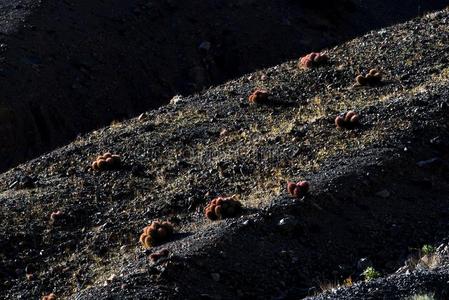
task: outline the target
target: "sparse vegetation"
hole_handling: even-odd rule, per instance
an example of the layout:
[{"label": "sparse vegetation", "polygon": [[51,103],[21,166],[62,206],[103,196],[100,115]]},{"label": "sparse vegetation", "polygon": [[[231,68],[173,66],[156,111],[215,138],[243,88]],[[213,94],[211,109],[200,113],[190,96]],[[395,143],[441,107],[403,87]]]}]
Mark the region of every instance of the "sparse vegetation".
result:
[{"label": "sparse vegetation", "polygon": [[149,248],[162,243],[173,234],[174,229],[172,224],[166,221],[160,222],[162,221],[153,221],[152,223],[144,228],[139,240],[144,248]]},{"label": "sparse vegetation", "polygon": [[[314,279],[334,280],[343,285],[343,279],[350,274],[359,282],[362,270],[367,281],[381,275],[375,270],[364,269],[373,264],[364,257],[374,257],[379,268],[391,271],[409,239],[423,240],[437,227],[440,232],[446,231],[445,214],[436,214],[445,204],[444,192],[449,188],[446,178],[437,173],[424,172],[414,163],[426,153],[440,155],[428,142],[436,136],[447,140],[448,126],[445,111],[439,105],[448,92],[447,85],[433,82],[414,70],[435,74],[437,65],[432,63],[431,70],[403,65],[394,72],[396,60],[386,59],[376,51],[367,53],[363,60],[357,55],[362,47],[344,45],[331,50],[336,63],[320,70],[299,73],[295,62],[289,62],[266,70],[267,77],[263,84],[275,100],[267,107],[250,108],[245,99],[250,89],[260,82],[254,74],[198,95],[184,97],[178,103],[150,112],[144,122],[124,121],[119,127],[101,129],[73,144],[11,171],[2,177],[3,234],[12,247],[0,253],[6,271],[0,273],[10,291],[7,296],[23,295],[18,290],[32,288],[36,299],[55,286],[59,297],[100,298],[111,291],[111,287],[102,285],[106,278],[118,278],[111,284],[126,296],[156,298],[173,296],[174,285],[180,295],[212,295],[212,290],[224,298],[276,297],[272,294],[287,288],[307,287],[301,296],[320,284]],[[143,220],[165,218],[180,226],[180,232],[166,250],[136,249],[137,235]],[[404,80],[372,89],[348,87],[356,68],[368,61],[383,61],[385,69]],[[117,172],[104,172],[97,176],[80,171],[97,147],[119,149],[126,153],[126,167]],[[139,243],[146,249],[167,242],[174,226],[165,221],[154,221],[142,230]],[[345,112],[349,107],[363,113],[366,124],[362,130],[337,132],[331,123],[336,112]],[[11,189],[8,184],[27,174],[36,177],[36,190]],[[353,128],[360,120],[356,112],[349,111],[334,120],[338,128]],[[69,228],[48,228],[48,213],[57,208],[50,220],[54,223],[65,211],[70,222]],[[42,267],[35,274],[36,280],[24,282],[23,270],[26,263],[42,263]],[[388,50],[390,40],[374,35],[362,40]],[[304,201],[289,198],[285,192],[285,179],[298,177],[312,181],[287,182],[287,192],[291,197],[302,198],[313,188],[313,194]],[[404,95],[402,89],[410,90],[418,84],[428,89],[421,95]],[[430,178],[442,186],[432,189],[421,188],[416,183]],[[245,204],[245,216],[222,222],[205,222],[204,214],[211,221],[238,216]],[[235,197],[218,197],[207,203],[218,191],[226,195],[236,192],[241,195],[242,203]],[[387,277],[367,285],[379,286],[388,281]],[[395,57],[402,58],[404,48],[395,49]],[[107,153],[96,159],[107,161],[113,154]],[[403,155],[404,142],[412,150]],[[380,188],[388,193],[372,197]],[[424,55],[423,65],[433,62]],[[382,95],[391,95],[386,101],[379,101]],[[331,288],[339,285],[332,282],[323,286]],[[348,286],[353,284],[350,276],[344,282]],[[366,284],[361,282],[353,286],[354,290]],[[254,103],[260,103],[255,94]]]},{"label": "sparse vegetation", "polygon": [[374,280],[380,277],[382,275],[379,272],[374,269],[374,267],[367,267],[363,272],[362,274],[367,282],[368,281]]},{"label": "sparse vegetation", "polygon": [[348,287],[353,285],[353,281],[351,276],[350,276],[346,278],[343,283],[345,286],[349,286]]},{"label": "sparse vegetation", "polygon": [[422,246],[421,251],[423,255],[430,255],[434,253],[435,252],[435,248],[431,245],[430,244],[426,244]]},{"label": "sparse vegetation", "polygon": [[327,282],[321,282],[319,283],[319,287],[321,292],[331,291],[336,289],[340,287],[340,284],[336,281],[331,281]]},{"label": "sparse vegetation", "polygon": [[433,293],[430,293],[426,294],[417,294],[412,296],[407,299],[409,300],[435,300],[435,295]]}]

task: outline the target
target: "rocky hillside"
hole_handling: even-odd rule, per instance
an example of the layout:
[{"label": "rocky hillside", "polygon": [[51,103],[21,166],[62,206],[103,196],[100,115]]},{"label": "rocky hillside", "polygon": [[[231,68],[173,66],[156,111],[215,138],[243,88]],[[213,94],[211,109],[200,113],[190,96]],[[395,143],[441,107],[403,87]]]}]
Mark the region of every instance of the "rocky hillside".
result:
[{"label": "rocky hillside", "polygon": [[272,0],[204,1],[141,0],[119,1],[51,1],[5,0],[0,3],[0,115],[0,171],[6,169],[70,141],[77,135],[138,114],[146,109],[158,107],[177,94],[188,94],[260,68],[274,65],[310,50],[332,45],[372,29],[415,16],[427,9],[441,8],[449,2],[441,0],[426,1],[408,0],[395,5],[389,1],[359,0],[331,1],[276,1]]},{"label": "rocky hillside", "polygon": [[[370,264],[381,276],[394,273],[425,244],[437,246],[448,237],[449,198],[448,155],[449,123],[447,117],[449,110],[449,9],[372,33],[328,50],[329,62],[316,68],[299,70],[296,60],[256,72],[193,96],[176,98],[167,106],[78,138],[72,143],[0,175],[0,288],[5,299],[37,299],[52,292],[64,299],[234,299],[238,298],[293,299],[318,295],[329,281],[353,286],[327,292],[317,297],[343,299],[393,299],[421,293],[433,293],[437,299],[445,299],[449,291],[446,284],[448,271],[443,260],[427,271],[409,271],[365,284],[362,273]],[[236,196],[243,205],[241,216],[217,221],[205,219],[204,209],[211,199],[220,196]],[[174,223],[174,234],[160,245],[144,249],[138,239],[146,225],[158,219]],[[334,122],[336,116],[351,109],[360,115],[360,125],[350,129],[336,129]],[[354,77],[375,67],[384,75],[380,83],[369,86],[355,84]],[[310,192],[297,199],[289,196],[286,189],[287,181],[308,180]],[[120,155],[121,164],[104,170],[105,162],[92,164],[97,156],[108,151]],[[270,96],[264,104],[249,105],[248,96],[257,88],[267,90]],[[396,281],[401,281],[401,292],[397,294]]]}]

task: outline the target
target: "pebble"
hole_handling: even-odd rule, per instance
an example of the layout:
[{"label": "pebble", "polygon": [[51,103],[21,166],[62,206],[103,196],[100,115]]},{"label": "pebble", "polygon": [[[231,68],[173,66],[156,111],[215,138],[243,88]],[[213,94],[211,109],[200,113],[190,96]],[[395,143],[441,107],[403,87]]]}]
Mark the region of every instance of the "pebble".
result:
[{"label": "pebble", "polygon": [[360,259],[359,260],[357,263],[357,271],[362,272],[367,268],[370,267],[374,266],[373,265],[372,261],[368,258],[366,257],[364,257]]},{"label": "pebble", "polygon": [[385,189],[376,193],[376,196],[383,198],[388,198],[390,196],[390,192],[387,190]]},{"label": "pebble", "polygon": [[295,217],[291,216],[287,216],[289,217],[282,218],[278,223],[279,228],[286,231],[291,231],[295,229],[298,225],[299,224],[299,220]]},{"label": "pebble", "polygon": [[220,280],[220,274],[218,273],[211,273],[211,276],[214,281],[217,282]]}]

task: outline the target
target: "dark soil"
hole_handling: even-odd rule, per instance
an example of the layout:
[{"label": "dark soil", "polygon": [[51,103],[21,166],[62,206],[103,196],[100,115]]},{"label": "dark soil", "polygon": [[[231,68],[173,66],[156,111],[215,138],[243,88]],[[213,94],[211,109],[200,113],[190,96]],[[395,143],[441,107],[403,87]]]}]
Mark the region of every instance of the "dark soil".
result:
[{"label": "dark soil", "polygon": [[397,4],[390,1],[326,1],[275,1],[271,0],[209,1],[135,0],[127,1],[52,1],[7,0],[0,2],[0,89],[2,93],[0,105],[0,171],[8,168],[72,140],[79,134],[138,114],[147,109],[159,107],[176,94],[189,94],[231,78],[296,57],[310,50],[334,45],[369,30],[416,16],[425,10],[444,7],[448,2],[441,0],[428,1],[408,0]]},{"label": "dark soil", "polygon": [[[410,250],[448,237],[449,193],[448,160],[449,62],[449,11],[445,10],[404,24],[374,32],[329,50],[330,64],[311,70],[298,70],[296,60],[256,72],[194,96],[181,98],[171,104],[147,113],[144,119],[124,121],[81,137],[70,144],[0,175],[0,289],[4,298],[34,299],[51,292],[69,299],[273,299],[295,299],[318,294],[320,283],[330,281],[341,282],[350,275],[356,281],[362,280],[357,262],[366,256],[382,274],[392,273],[402,265]],[[246,209],[241,217],[213,222],[204,218],[203,209],[214,196],[237,194]],[[142,228],[155,219],[168,219],[176,225],[176,234],[165,244],[144,251],[138,241]],[[120,154],[124,165],[118,170],[91,172],[90,165],[96,156],[107,151]],[[337,114],[355,109],[361,115],[361,126],[351,130],[337,130],[333,122]],[[354,86],[354,77],[375,67],[383,71],[383,84],[369,87]],[[311,193],[303,199],[291,199],[286,192],[286,181],[305,179],[311,183]],[[268,105],[250,106],[246,97],[256,88],[268,89],[271,96]],[[169,256],[153,263],[147,256],[164,248],[169,249]],[[50,224],[50,214],[58,209],[65,214],[58,223]],[[448,285],[427,285],[436,288],[442,296]],[[385,289],[382,297],[389,300],[395,289]],[[444,268],[433,276],[448,277]],[[405,287],[401,295],[414,294]]]}]

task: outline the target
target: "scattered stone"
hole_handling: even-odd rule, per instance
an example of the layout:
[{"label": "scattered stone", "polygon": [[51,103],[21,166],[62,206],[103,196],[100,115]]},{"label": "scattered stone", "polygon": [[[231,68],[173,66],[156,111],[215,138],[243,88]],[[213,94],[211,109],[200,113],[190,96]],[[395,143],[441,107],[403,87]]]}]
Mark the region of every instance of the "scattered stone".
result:
[{"label": "scattered stone", "polygon": [[162,258],[167,257],[169,254],[169,250],[167,249],[163,249],[158,252],[151,254],[150,257],[151,261],[155,262]]},{"label": "scattered stone", "polygon": [[138,121],[146,121],[148,118],[148,114],[145,112],[143,113],[138,116]]},{"label": "scattered stone", "polygon": [[28,175],[23,175],[19,177],[17,181],[10,185],[10,188],[15,187],[19,188],[20,189],[28,189],[35,188],[35,185],[36,179]]},{"label": "scattered stone", "polygon": [[212,279],[216,282],[219,282],[220,280],[220,274],[218,273],[211,273],[211,275]]},{"label": "scattered stone", "polygon": [[376,193],[376,196],[383,198],[388,198],[390,196],[390,192],[388,190],[384,189],[385,190],[382,190]]},{"label": "scattered stone", "polygon": [[170,104],[176,105],[177,104],[183,101],[183,97],[180,95],[176,95],[170,100]]},{"label": "scattered stone", "polygon": [[203,41],[199,46],[198,48],[201,52],[206,53],[210,50],[211,46],[211,43],[208,41]]},{"label": "scattered stone", "polygon": [[63,222],[61,222],[64,216],[64,213],[58,210],[59,211],[52,212],[50,216],[50,224],[53,225],[59,225]]},{"label": "scattered stone", "polygon": [[299,221],[297,217],[292,216],[288,216],[279,220],[278,225],[279,228],[284,231],[289,232],[294,231],[297,227],[299,225]]},{"label": "scattered stone", "polygon": [[222,129],[220,132],[220,137],[228,135],[229,131],[226,129]]},{"label": "scattered stone", "polygon": [[368,258],[364,257],[364,258],[359,259],[357,263],[357,270],[358,272],[362,272],[369,267],[371,267],[373,266],[372,261]]},{"label": "scattered stone", "polygon": [[419,167],[437,167],[442,165],[443,164],[443,160],[442,159],[438,157],[435,157],[427,160],[419,161],[418,160],[417,165]]},{"label": "scattered stone", "polygon": [[34,274],[36,271],[36,269],[33,264],[27,264],[26,268],[25,266],[25,271],[27,280],[32,280],[34,278]]}]

